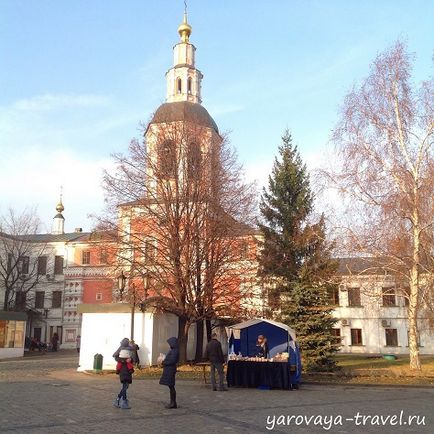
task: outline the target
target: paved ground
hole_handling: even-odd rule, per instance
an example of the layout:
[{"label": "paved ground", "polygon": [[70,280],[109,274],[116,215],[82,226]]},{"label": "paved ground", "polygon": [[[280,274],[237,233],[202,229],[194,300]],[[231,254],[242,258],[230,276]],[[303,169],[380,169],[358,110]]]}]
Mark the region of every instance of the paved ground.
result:
[{"label": "paved ground", "polygon": [[[76,373],[77,356],[72,353],[59,353],[10,362],[0,361],[0,433],[121,433],[175,433],[262,433],[325,432],[342,433],[375,432],[392,433],[419,432],[434,433],[434,389],[410,388],[357,387],[306,385],[298,391],[268,391],[237,389],[226,392],[213,392],[199,382],[179,381],[177,385],[180,409],[168,410],[162,408],[168,397],[168,390],[153,380],[136,380],[129,391],[132,410],[122,410],[111,407],[112,400],[119,387],[118,379],[113,375],[103,376],[92,376]],[[424,425],[416,427],[416,418],[409,427],[408,416],[425,416]],[[380,417],[389,417],[384,427]]]}]

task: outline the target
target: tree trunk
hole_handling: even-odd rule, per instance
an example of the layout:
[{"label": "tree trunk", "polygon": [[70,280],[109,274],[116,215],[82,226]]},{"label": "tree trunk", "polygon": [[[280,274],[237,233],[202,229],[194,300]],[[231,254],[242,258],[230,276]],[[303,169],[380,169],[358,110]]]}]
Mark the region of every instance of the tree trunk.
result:
[{"label": "tree trunk", "polygon": [[204,321],[199,319],[196,323],[196,344],[195,361],[198,362],[202,361],[203,357],[203,349],[204,327]]},{"label": "tree trunk", "polygon": [[412,265],[410,273],[410,290],[408,311],[409,343],[410,369],[417,370],[421,370],[418,341],[418,332],[417,321],[419,302],[419,275],[420,243],[419,218],[417,198],[417,189],[414,187],[414,192],[415,202],[413,214],[413,252]]},{"label": "tree trunk", "polygon": [[206,319],[206,331],[207,341],[208,343],[211,339],[212,333],[212,328],[211,321],[210,319]]},{"label": "tree trunk", "polygon": [[3,310],[5,311],[9,310],[8,308],[9,290],[7,287],[5,290],[4,301]]},{"label": "tree trunk", "polygon": [[179,354],[179,363],[183,364],[187,362],[187,354],[188,332],[190,325],[185,317],[180,316],[178,319],[178,332]]},{"label": "tree trunk", "polygon": [[410,365],[410,369],[416,370],[420,370],[421,368],[419,353],[418,339],[417,316],[417,307],[418,289],[411,282],[410,288],[410,292],[408,312],[408,325],[409,347]]}]

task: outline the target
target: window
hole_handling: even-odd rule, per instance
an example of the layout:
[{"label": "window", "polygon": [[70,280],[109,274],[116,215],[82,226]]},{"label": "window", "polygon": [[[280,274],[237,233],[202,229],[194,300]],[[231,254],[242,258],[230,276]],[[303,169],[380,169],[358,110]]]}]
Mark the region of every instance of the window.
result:
[{"label": "window", "polygon": [[387,346],[398,346],[398,340],[397,329],[385,329],[386,345]]},{"label": "window", "polygon": [[151,289],[154,289],[156,285],[155,279],[151,274],[150,276],[149,274],[145,276],[145,280],[144,284],[146,293],[147,296],[147,291]]},{"label": "window", "polygon": [[27,293],[23,291],[18,291],[20,292],[16,292],[15,303],[15,305],[16,309],[20,310],[24,310],[26,306]]},{"label": "window", "polygon": [[96,293],[96,301],[102,301],[102,293]]},{"label": "window", "polygon": [[351,329],[351,345],[354,346],[359,346],[363,345],[362,336],[362,329]]},{"label": "window", "polygon": [[[339,306],[339,301],[340,303],[339,296],[339,288],[337,285],[331,286],[333,287],[328,288],[328,293],[329,301],[330,305],[337,306]],[[339,329],[333,329],[336,330],[341,330]]]},{"label": "window", "polygon": [[152,262],[155,260],[156,256],[156,248],[155,241],[151,240],[147,240],[146,242],[145,240],[145,247],[144,257],[146,262]]},{"label": "window", "polygon": [[396,300],[395,289],[392,287],[383,287],[382,290],[382,302],[384,307],[391,307],[396,306]]},{"label": "window", "polygon": [[38,275],[43,275],[47,274],[47,257],[45,256],[39,256],[38,259],[37,271]]},{"label": "window", "polygon": [[25,275],[29,273],[29,257],[27,256],[22,256],[19,258],[18,265],[18,269],[20,273],[21,274]]},{"label": "window", "polygon": [[65,342],[69,342],[74,343],[76,342],[76,330],[74,329],[66,329],[65,332]]},{"label": "window", "polygon": [[182,82],[181,78],[178,78],[177,81],[177,92],[179,95],[182,91]]},{"label": "window", "polygon": [[159,154],[159,168],[163,176],[168,177],[175,177],[177,167],[176,166],[177,159],[176,150],[176,145],[172,140],[168,140],[160,145]]},{"label": "window", "polygon": [[45,291],[37,291],[35,294],[35,308],[44,308]]},{"label": "window", "polygon": [[8,260],[7,267],[7,271],[9,274],[12,270],[13,264],[13,255],[10,253],[8,253]]},{"label": "window", "polygon": [[52,296],[52,308],[61,308],[62,291],[53,291]]},{"label": "window", "polygon": [[62,275],[63,273],[63,264],[64,260],[63,256],[55,256],[54,270],[54,274],[58,275]]},{"label": "window", "polygon": [[332,331],[332,336],[334,337],[336,342],[339,343],[341,342],[341,329],[339,328],[332,328],[331,333]]},{"label": "window", "polygon": [[100,252],[100,264],[107,264],[108,262],[108,254],[106,249],[102,249]]},{"label": "window", "polygon": [[361,299],[360,292],[360,288],[348,288],[348,305],[351,307],[360,307],[361,305]]},{"label": "window", "polygon": [[90,265],[90,251],[82,251],[82,265]]},{"label": "window", "polygon": [[189,77],[187,83],[187,88],[188,94],[191,94],[192,92],[192,81],[191,77]]},{"label": "window", "polygon": [[200,145],[194,142],[190,144],[188,151],[188,174],[189,178],[196,179],[200,178],[200,173],[202,158],[202,154]]},{"label": "window", "polygon": [[40,327],[35,327],[34,330],[33,337],[39,341],[41,340],[42,334],[42,328]]},{"label": "window", "polygon": [[24,321],[4,320],[0,320],[0,348],[19,348],[24,346],[24,329],[25,323]]}]

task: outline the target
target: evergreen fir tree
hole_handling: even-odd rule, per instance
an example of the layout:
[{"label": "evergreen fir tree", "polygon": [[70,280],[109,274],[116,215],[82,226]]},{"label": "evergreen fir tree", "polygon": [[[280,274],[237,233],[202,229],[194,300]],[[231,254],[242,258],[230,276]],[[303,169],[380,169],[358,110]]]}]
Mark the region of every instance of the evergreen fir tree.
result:
[{"label": "evergreen fir tree", "polygon": [[313,198],[306,166],[302,161],[296,146],[293,145],[290,133],[287,130],[282,138],[282,144],[279,148],[279,158],[276,158],[268,186],[263,192],[260,205],[262,220],[260,227],[264,240],[260,258],[260,274],[266,284],[273,288],[275,304],[270,306],[273,312],[280,308],[279,319],[291,326],[296,330],[305,368],[311,370],[330,370],[334,368],[333,354],[338,350],[338,343],[332,333],[332,328],[336,321],[332,316],[333,308],[330,304],[328,294],[333,288],[337,264],[331,258],[331,245],[326,241],[324,218],[313,224],[309,221],[313,210]]},{"label": "evergreen fir tree", "polygon": [[293,280],[297,275],[304,257],[303,249],[298,242],[305,223],[313,207],[313,196],[311,192],[307,168],[303,163],[296,147],[292,143],[292,137],[287,129],[282,138],[282,144],[279,148],[280,160],[276,158],[268,183],[268,189],[264,188],[260,204],[262,222],[259,226],[264,238],[264,243],[261,258],[260,268],[262,276],[271,275],[274,279],[279,278],[286,280]]}]

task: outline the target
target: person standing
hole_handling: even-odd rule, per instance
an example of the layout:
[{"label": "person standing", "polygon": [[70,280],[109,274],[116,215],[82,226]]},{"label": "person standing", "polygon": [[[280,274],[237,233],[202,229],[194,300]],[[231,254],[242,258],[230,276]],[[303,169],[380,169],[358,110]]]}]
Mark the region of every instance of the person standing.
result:
[{"label": "person standing", "polygon": [[76,338],[76,345],[77,353],[80,353],[81,341],[81,335],[78,335]]},{"label": "person standing", "polygon": [[211,363],[211,382],[213,391],[217,391],[215,373],[217,371],[219,378],[219,391],[228,391],[224,386],[224,370],[223,366],[225,362],[221,344],[217,338],[217,334],[213,333],[211,339],[207,345],[206,349],[205,356]]},{"label": "person standing", "polygon": [[135,342],[134,340],[130,340],[129,344],[131,348],[132,357],[132,361],[136,368],[139,368],[140,366],[140,362],[138,354],[138,351],[140,348]]},{"label": "person standing", "polygon": [[175,383],[175,379],[177,367],[177,364],[179,360],[179,349],[178,340],[176,337],[172,337],[167,340],[167,342],[170,346],[170,350],[167,354],[162,362],[163,368],[163,372],[159,382],[160,385],[165,385],[169,387],[170,393],[170,403],[165,407],[171,409],[177,408],[176,396]]},{"label": "person standing", "polygon": [[54,333],[52,337],[51,343],[52,345],[52,351],[53,351],[57,352],[58,348],[58,345],[59,337],[57,333]]},{"label": "person standing", "polygon": [[262,358],[268,358],[269,351],[268,346],[267,339],[264,335],[259,335],[257,339],[256,348],[257,348],[257,352],[256,356]]},{"label": "person standing", "polygon": [[116,367],[116,372],[119,376],[120,381],[122,385],[122,388],[118,395],[113,404],[115,407],[123,409],[131,409],[129,402],[127,398],[127,390],[130,384],[132,384],[132,374],[134,373],[134,369],[131,358],[131,354],[129,350],[122,349],[119,354],[119,355]]}]

